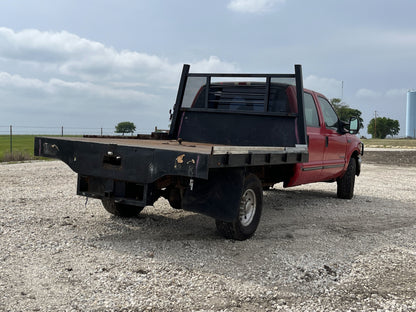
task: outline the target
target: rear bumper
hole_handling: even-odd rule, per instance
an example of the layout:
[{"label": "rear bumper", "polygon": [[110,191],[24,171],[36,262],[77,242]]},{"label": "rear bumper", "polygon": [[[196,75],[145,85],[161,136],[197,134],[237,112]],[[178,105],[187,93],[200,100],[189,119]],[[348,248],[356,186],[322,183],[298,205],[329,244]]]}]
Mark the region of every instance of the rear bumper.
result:
[{"label": "rear bumper", "polygon": [[78,175],[77,191],[77,195],[100,199],[109,198],[117,202],[121,202],[125,204],[142,207],[153,204],[152,198],[149,185],[145,184],[123,181],[106,178],[102,178],[82,175]]}]

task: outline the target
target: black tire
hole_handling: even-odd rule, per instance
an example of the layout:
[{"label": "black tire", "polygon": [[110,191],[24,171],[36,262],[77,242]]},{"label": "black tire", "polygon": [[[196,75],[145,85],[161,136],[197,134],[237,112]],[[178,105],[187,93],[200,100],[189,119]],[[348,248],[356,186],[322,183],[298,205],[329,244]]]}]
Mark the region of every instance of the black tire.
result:
[{"label": "black tire", "polygon": [[352,199],[354,194],[354,189],[356,170],[356,160],[355,158],[351,157],[349,164],[345,173],[342,177],[337,179],[337,196],[338,198],[347,199]]},{"label": "black tire", "polygon": [[250,174],[245,177],[239,208],[239,215],[237,219],[232,222],[225,222],[220,220],[216,220],[216,226],[219,233],[227,239],[244,240],[250,238],[255,232],[258,226],[260,220],[262,208],[263,196],[262,185],[259,179],[254,174]]},{"label": "black tire", "polygon": [[134,206],[120,203],[116,203],[114,200],[108,199],[102,199],[102,203],[105,209],[110,213],[117,216],[122,217],[132,217],[136,216],[142,211],[144,207]]},{"label": "black tire", "polygon": [[182,209],[182,202],[180,190],[176,188],[172,188],[169,192],[169,194],[167,198],[172,208],[177,209]]}]

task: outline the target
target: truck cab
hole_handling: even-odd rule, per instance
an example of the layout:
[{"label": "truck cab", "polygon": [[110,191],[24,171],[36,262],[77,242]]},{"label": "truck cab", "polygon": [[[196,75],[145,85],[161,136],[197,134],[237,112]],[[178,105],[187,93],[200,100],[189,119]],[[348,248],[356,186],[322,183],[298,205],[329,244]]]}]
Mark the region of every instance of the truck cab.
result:
[{"label": "truck cab", "polygon": [[[355,163],[355,173],[358,177],[360,173],[361,163],[360,155],[362,152],[362,143],[356,135],[359,129],[359,125],[355,117],[347,123],[340,120],[330,102],[323,94],[305,89],[304,91],[305,123],[306,121],[309,158],[309,162],[296,164],[296,169],[294,174],[285,186],[288,187],[307,183],[325,181],[331,182],[335,181],[346,172],[351,158]],[[350,199],[353,194],[347,195]]]}]

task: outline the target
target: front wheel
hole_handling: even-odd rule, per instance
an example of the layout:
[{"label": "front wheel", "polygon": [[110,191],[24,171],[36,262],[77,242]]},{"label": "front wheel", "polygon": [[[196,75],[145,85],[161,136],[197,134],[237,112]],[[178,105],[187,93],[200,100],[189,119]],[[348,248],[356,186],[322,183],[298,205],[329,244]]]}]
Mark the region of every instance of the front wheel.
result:
[{"label": "front wheel", "polygon": [[342,177],[337,179],[337,196],[338,198],[347,199],[352,199],[354,193],[354,189],[356,170],[356,159],[352,157],[351,156],[349,164],[345,173]]},{"label": "front wheel", "polygon": [[110,213],[117,216],[122,217],[132,217],[136,216],[142,211],[144,207],[134,206],[120,203],[116,203],[114,200],[108,199],[102,199],[102,203],[105,209]]},{"label": "front wheel", "polygon": [[250,174],[245,177],[239,208],[239,214],[237,219],[232,222],[225,222],[220,220],[216,220],[216,226],[218,231],[226,238],[238,240],[244,240],[250,238],[255,232],[258,226],[260,219],[262,208],[263,195],[262,190],[262,185],[259,179],[254,174]]}]

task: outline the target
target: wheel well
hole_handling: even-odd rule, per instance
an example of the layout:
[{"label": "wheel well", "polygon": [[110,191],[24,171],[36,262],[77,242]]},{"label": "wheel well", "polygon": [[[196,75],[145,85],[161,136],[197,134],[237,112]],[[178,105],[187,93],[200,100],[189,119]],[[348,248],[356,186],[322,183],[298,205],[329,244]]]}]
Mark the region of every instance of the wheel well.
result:
[{"label": "wheel well", "polygon": [[273,185],[285,181],[287,178],[292,176],[294,171],[294,166],[290,165],[271,165],[273,166],[268,166],[250,167],[246,169],[246,174],[253,174],[257,176],[260,180],[262,182],[263,186],[268,185]]}]

